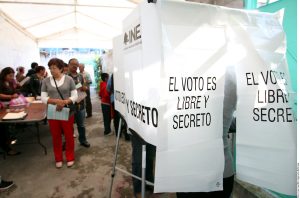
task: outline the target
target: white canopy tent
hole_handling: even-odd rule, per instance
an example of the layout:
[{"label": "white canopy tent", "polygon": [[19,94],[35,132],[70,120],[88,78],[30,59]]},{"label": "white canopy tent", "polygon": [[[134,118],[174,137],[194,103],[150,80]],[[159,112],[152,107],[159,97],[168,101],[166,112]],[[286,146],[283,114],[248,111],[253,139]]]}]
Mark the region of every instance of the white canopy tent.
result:
[{"label": "white canopy tent", "polygon": [[[4,55],[0,62],[0,69],[7,66],[15,67],[22,65],[29,69],[30,62],[41,62],[39,48],[93,48],[112,49],[112,39],[116,36],[122,33],[122,20],[128,16],[141,0],[0,0],[0,53]],[[241,7],[242,0],[186,0],[197,2],[214,4],[231,7]],[[176,0],[180,2],[185,0]]]},{"label": "white canopy tent", "polygon": [[136,6],[139,1],[137,0],[32,0],[28,1],[24,0],[0,0],[0,14],[6,21],[35,41],[39,47],[67,47],[112,48],[112,38],[121,33],[122,27],[122,21]]},{"label": "white canopy tent", "polygon": [[[112,38],[120,34],[122,29],[122,20],[143,0],[0,0],[0,16],[20,31],[35,41],[39,47],[57,47],[82,48],[86,47],[91,48],[112,48]],[[190,1],[208,3],[232,7],[240,7],[242,0],[187,0]]]}]

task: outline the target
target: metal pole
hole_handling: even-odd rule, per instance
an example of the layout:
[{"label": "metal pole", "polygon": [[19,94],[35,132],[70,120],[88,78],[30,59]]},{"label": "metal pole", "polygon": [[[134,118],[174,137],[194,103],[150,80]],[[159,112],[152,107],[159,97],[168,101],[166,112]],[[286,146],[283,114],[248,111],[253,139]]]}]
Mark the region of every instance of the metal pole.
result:
[{"label": "metal pole", "polygon": [[117,155],[119,146],[119,142],[121,130],[122,119],[119,119],[119,124],[118,129],[117,140],[115,150],[113,165],[111,177],[111,181],[109,194],[109,198],[111,198],[112,189],[115,173],[116,167]]},{"label": "metal pole", "polygon": [[[134,178],[138,180],[142,181],[142,178],[132,174],[133,173],[131,173],[116,166],[116,170],[117,170],[121,172]],[[146,185],[154,186],[154,183],[151,182],[147,180],[145,180]]]},{"label": "metal pole", "polygon": [[46,146],[41,143],[40,138],[39,123],[37,122],[34,124],[36,125],[37,133],[37,138],[38,144],[42,146],[44,150],[45,155],[47,155],[47,150]]},{"label": "metal pole", "polygon": [[146,173],[145,175],[146,169],[146,145],[143,145],[142,148],[142,181],[141,190],[141,194],[142,198],[146,197],[145,196],[145,177]]}]

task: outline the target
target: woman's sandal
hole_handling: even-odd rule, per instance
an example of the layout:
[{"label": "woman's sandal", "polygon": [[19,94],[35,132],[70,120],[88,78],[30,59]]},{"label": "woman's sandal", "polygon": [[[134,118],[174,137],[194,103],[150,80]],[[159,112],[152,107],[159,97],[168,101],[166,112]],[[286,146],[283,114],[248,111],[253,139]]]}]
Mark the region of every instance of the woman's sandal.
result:
[{"label": "woman's sandal", "polygon": [[68,161],[67,164],[68,169],[69,168],[73,166],[74,165],[74,161]]},{"label": "woman's sandal", "polygon": [[57,169],[62,168],[63,163],[61,162],[56,162],[55,166],[56,166]]}]

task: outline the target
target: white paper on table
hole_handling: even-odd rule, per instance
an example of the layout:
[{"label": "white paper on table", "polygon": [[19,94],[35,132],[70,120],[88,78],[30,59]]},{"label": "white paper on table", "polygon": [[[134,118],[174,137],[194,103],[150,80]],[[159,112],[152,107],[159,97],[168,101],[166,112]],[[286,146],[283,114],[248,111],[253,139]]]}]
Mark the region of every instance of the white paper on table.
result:
[{"label": "white paper on table", "polygon": [[30,102],[32,103],[42,103],[42,101],[40,100],[36,100],[34,101]]},{"label": "white paper on table", "polygon": [[9,120],[22,119],[26,117],[27,113],[26,114],[23,110],[22,112],[15,113],[11,113],[11,112],[8,113],[1,119],[5,120]]}]

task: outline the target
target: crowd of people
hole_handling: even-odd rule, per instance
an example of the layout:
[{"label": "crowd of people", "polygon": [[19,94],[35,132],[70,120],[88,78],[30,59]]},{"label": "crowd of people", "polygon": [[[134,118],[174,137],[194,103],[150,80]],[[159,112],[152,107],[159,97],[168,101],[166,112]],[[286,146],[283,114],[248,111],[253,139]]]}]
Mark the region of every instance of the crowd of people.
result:
[{"label": "crowd of people", "polygon": [[[3,108],[9,107],[12,100],[22,96],[29,97],[33,97],[38,100],[40,100],[46,104],[52,104],[56,105],[56,110],[58,111],[67,106],[72,107],[67,121],[47,119],[52,137],[53,148],[56,168],[61,168],[63,165],[63,148],[65,152],[67,164],[67,167],[71,167],[75,164],[74,143],[74,131],[73,124],[76,123],[79,135],[78,139],[81,146],[89,148],[90,144],[87,140],[85,132],[85,118],[92,116],[92,109],[89,88],[91,81],[89,74],[84,71],[84,64],[79,64],[78,59],[71,59],[68,64],[57,58],[53,58],[47,63],[51,74],[49,77],[44,66],[40,66],[35,62],[31,63],[31,68],[25,76],[25,69],[22,65],[16,69],[16,75],[14,69],[10,67],[2,68],[0,75],[0,107]],[[22,153],[14,150],[12,143],[17,141],[13,134],[14,124],[1,123],[0,126],[0,149],[9,156],[18,155]],[[0,180],[0,190],[5,190],[14,185],[13,181]],[[87,92],[87,96],[80,101],[78,101],[77,91]],[[76,72],[79,67],[81,72]],[[86,105],[87,106],[87,117],[86,115]]]},{"label": "crowd of people", "polygon": [[[0,75],[0,101],[3,107],[7,106],[11,100],[19,97],[20,95],[32,97],[39,99],[44,103],[48,105],[55,105],[56,111],[62,111],[63,108],[69,108],[68,120],[48,119],[49,128],[51,133],[54,155],[55,166],[58,170],[63,167],[65,153],[66,166],[69,168],[75,165],[75,156],[74,126],[75,122],[77,127],[79,144],[87,149],[91,146],[86,137],[86,132],[85,119],[92,116],[92,105],[90,95],[90,85],[92,82],[90,75],[84,69],[86,67],[75,58],[70,59],[67,64],[62,59],[52,58],[48,63],[48,65],[51,75],[48,75],[44,66],[40,66],[34,62],[31,64],[31,68],[25,76],[25,68],[21,66],[16,69],[17,75],[12,67],[2,68]],[[234,83],[229,84],[232,80],[227,79],[225,87],[229,87],[225,94],[224,107],[233,106],[229,109],[224,109],[224,132],[223,130],[224,152],[226,161],[224,173],[224,190],[215,192],[205,193],[177,193],[177,197],[183,198],[190,197],[230,197],[232,191],[234,179],[232,165],[232,157],[228,147],[227,132],[232,119],[232,114],[236,100],[235,89]],[[125,120],[123,120],[121,125],[120,136],[124,135],[126,141],[131,141],[132,151],[132,173],[141,178],[142,164],[142,145],[146,145],[146,180],[154,183],[154,168],[156,147],[146,142],[139,136],[137,132],[127,128]],[[101,102],[104,129],[103,133],[105,137],[114,134],[110,127],[112,119],[116,137],[120,120],[123,119],[119,112],[115,110],[114,101],[114,85],[113,74],[102,73],[98,96]],[[12,142],[15,138],[12,134],[10,124],[2,124],[0,126],[0,147],[6,154],[11,156],[21,154],[13,148]],[[141,181],[133,177],[133,189],[135,197],[141,197]],[[15,184],[11,181],[2,180],[0,175],[0,190],[6,190]],[[146,185],[146,193],[153,194],[153,186]]]}]

